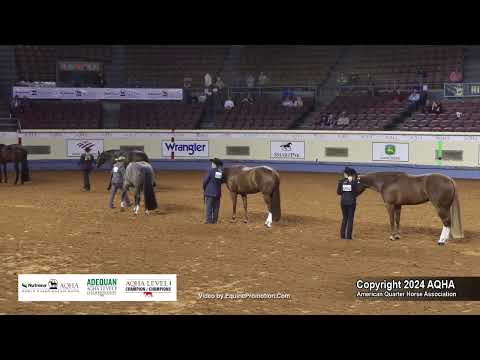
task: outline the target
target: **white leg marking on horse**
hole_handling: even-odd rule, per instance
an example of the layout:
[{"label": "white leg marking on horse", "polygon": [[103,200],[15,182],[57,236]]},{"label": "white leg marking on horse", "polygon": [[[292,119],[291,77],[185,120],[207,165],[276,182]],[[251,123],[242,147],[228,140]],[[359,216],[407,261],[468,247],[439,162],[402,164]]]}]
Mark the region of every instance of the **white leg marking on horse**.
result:
[{"label": "white leg marking on horse", "polygon": [[272,223],[272,213],[270,212],[269,211],[265,224],[267,227],[271,227]]},{"label": "white leg marking on horse", "polygon": [[442,232],[440,236],[440,238],[438,242],[440,244],[445,244],[449,237],[450,228],[443,226]]},{"label": "white leg marking on horse", "polygon": [[125,206],[124,202],[122,200],[121,202],[121,208],[124,208]]},{"label": "white leg marking on horse", "polygon": [[137,204],[134,208],[134,213],[137,215],[139,211],[140,206],[138,205]]}]

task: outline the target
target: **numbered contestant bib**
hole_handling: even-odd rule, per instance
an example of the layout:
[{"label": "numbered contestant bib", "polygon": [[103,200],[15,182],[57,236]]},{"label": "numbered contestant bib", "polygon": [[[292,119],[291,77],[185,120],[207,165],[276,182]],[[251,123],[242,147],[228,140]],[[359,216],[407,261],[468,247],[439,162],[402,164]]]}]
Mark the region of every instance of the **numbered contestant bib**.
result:
[{"label": "numbered contestant bib", "polygon": [[215,171],[215,178],[217,179],[221,179],[222,177],[222,172],[217,171],[216,173]]},{"label": "numbered contestant bib", "polygon": [[114,173],[118,172],[119,168],[115,166],[113,169],[113,172],[116,172]]},{"label": "numbered contestant bib", "polygon": [[346,192],[351,192],[352,190],[352,185],[350,184],[343,184],[343,191]]}]

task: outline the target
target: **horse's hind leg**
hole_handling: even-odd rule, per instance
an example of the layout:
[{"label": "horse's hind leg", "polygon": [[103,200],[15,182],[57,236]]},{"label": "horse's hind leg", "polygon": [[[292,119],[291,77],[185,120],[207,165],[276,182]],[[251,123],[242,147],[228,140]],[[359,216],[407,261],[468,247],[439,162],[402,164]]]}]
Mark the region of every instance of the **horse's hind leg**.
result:
[{"label": "horse's hind leg", "polygon": [[391,231],[390,240],[396,240],[395,235],[395,205],[386,203],[385,205],[387,209],[389,216]]},{"label": "horse's hind leg", "polygon": [[135,191],[135,203],[134,210],[133,210],[135,215],[138,215],[140,207],[140,203],[141,197],[140,189],[138,188],[136,188]]},{"label": "horse's hind leg", "polygon": [[[16,162],[15,161],[14,166],[16,174],[16,176],[14,184],[16,185],[18,182],[20,172],[19,169],[19,164],[20,163]],[[21,183],[23,184],[23,180]]]},{"label": "horse's hind leg", "polygon": [[232,209],[232,221],[235,221],[236,217],[236,206],[238,194],[235,192],[231,192],[232,204],[233,208]]},{"label": "horse's hind leg", "polygon": [[247,203],[247,195],[243,194],[242,195],[243,204],[244,206],[245,218],[244,222],[246,223],[248,222],[248,218]]},{"label": "horse's hind leg", "polygon": [[4,175],[5,183],[8,183],[7,174],[7,163],[3,163],[3,171]]},{"label": "horse's hind leg", "polygon": [[267,218],[265,222],[265,225],[270,228],[272,224],[272,218],[271,199],[271,194],[265,194],[264,192],[263,196],[268,209],[268,214]]},{"label": "horse's hind leg", "polygon": [[396,230],[394,235],[395,239],[400,239],[400,223],[401,209],[401,205],[395,205],[394,211],[395,215],[395,220]]},{"label": "horse's hind leg", "polygon": [[447,241],[448,240],[450,235],[451,221],[450,211],[449,207],[438,206],[437,208],[437,212],[442,221],[443,225],[443,227],[442,232],[438,241],[439,246],[440,245],[444,245]]}]

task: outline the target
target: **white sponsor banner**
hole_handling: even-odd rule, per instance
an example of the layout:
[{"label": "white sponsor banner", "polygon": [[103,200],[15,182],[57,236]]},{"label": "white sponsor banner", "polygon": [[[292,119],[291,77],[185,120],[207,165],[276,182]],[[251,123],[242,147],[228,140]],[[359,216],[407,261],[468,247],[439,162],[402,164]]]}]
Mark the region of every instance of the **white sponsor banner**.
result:
[{"label": "white sponsor banner", "polygon": [[302,141],[270,141],[270,155],[271,159],[288,160],[293,160],[297,159],[301,160],[305,159],[305,143]]},{"label": "white sponsor banner", "polygon": [[409,144],[405,143],[372,143],[372,161],[384,161],[405,162],[409,162]]},{"label": "white sponsor banner", "polygon": [[70,100],[74,99],[89,100],[183,100],[183,89],[156,89],[134,88],[63,88],[51,87],[47,88],[35,87],[13,87],[13,97],[18,96],[19,98],[42,99],[49,99]]},{"label": "white sponsor banner", "polygon": [[100,139],[67,139],[67,157],[80,157],[84,152],[86,148],[90,148],[90,152],[95,156],[98,152],[102,153],[104,150],[104,141]]},{"label": "white sponsor banner", "polygon": [[174,157],[187,158],[208,158],[209,154],[209,147],[208,149],[209,141],[207,140],[182,140],[173,142],[169,141],[162,141],[162,157],[170,157],[173,151]]},{"label": "white sponsor banner", "polygon": [[25,301],[147,301],[177,301],[177,287],[176,274],[53,274],[18,274],[18,301]]}]

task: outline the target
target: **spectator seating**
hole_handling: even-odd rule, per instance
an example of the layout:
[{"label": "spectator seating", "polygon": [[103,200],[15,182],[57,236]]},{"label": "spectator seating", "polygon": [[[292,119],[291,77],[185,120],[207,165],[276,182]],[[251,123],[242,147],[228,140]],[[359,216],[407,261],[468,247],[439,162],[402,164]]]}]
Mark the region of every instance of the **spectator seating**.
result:
[{"label": "spectator seating", "polygon": [[112,55],[110,46],[93,45],[93,46],[84,45],[66,46],[26,46],[20,45],[15,47],[15,57],[17,73],[17,80],[36,81],[56,81],[56,71],[57,61],[66,60],[91,61],[100,61],[104,63],[110,63]]},{"label": "spectator seating", "polygon": [[[413,116],[399,126],[398,130],[405,131],[429,131],[462,132],[480,132],[480,100],[474,99],[468,100],[444,100],[441,102],[442,106],[442,114],[432,114],[428,113],[424,114],[421,110],[413,114]],[[456,111],[463,113],[461,118],[457,120]]]},{"label": "spectator seating", "polygon": [[425,71],[426,77],[422,79],[424,83],[437,83],[448,81],[448,77],[457,65],[461,71],[463,71],[464,49],[460,46],[353,46],[349,48],[349,52],[340,65],[336,69],[339,73],[343,72],[347,75],[354,74],[358,75],[361,81],[367,79],[370,73],[373,82],[378,82],[384,80],[389,80],[406,83],[417,82],[423,78],[418,73],[419,70]]},{"label": "spectator seating", "polygon": [[119,123],[119,128],[124,129],[194,129],[198,127],[205,108],[204,104],[187,104],[175,102],[165,102],[159,103],[143,102],[129,103],[121,103]]},{"label": "spectator seating", "polygon": [[267,75],[268,79],[267,85],[272,86],[289,85],[293,86],[312,85],[316,85],[323,82],[327,78],[332,66],[338,58],[341,47],[337,46],[303,46],[246,46],[242,49],[239,59],[234,59],[230,60],[230,66],[225,69],[223,76],[228,84],[232,84],[236,86],[246,86],[246,78],[250,73],[255,79],[256,84],[258,76],[262,71]]},{"label": "spectator seating", "polygon": [[34,101],[21,105],[17,115],[24,129],[98,129],[103,127],[102,120],[102,106],[100,102],[80,102],[44,101]]},{"label": "spectator seating", "polygon": [[[395,100],[392,94],[382,94],[377,96],[367,95],[360,95],[338,96],[331,104],[324,106],[309,114],[304,124],[306,128],[322,130],[372,130],[380,131],[393,124],[394,120],[403,113],[407,109],[408,105],[406,100],[399,101]],[[344,110],[350,120],[349,125],[336,125],[336,120]],[[335,125],[331,126],[327,126],[323,120],[330,114],[334,114]],[[402,94],[405,99],[407,94]]]},{"label": "spectator seating", "polygon": [[150,87],[183,87],[183,80],[186,75],[192,78],[192,87],[204,87],[204,73],[209,72],[214,80],[221,70],[226,56],[230,47],[225,45],[219,46],[212,46],[198,45],[194,46],[184,45],[164,45],[160,46],[130,46],[126,47],[127,62],[126,67],[127,72],[128,86]]},{"label": "spectator seating", "polygon": [[300,108],[288,108],[281,105],[279,101],[275,101],[266,99],[257,99],[254,103],[250,104],[245,102],[240,102],[240,99],[234,100],[236,106],[230,110],[219,110],[215,117],[215,127],[221,129],[290,129],[296,124],[298,120],[307,114],[313,107],[313,99],[303,98],[304,106]]}]

